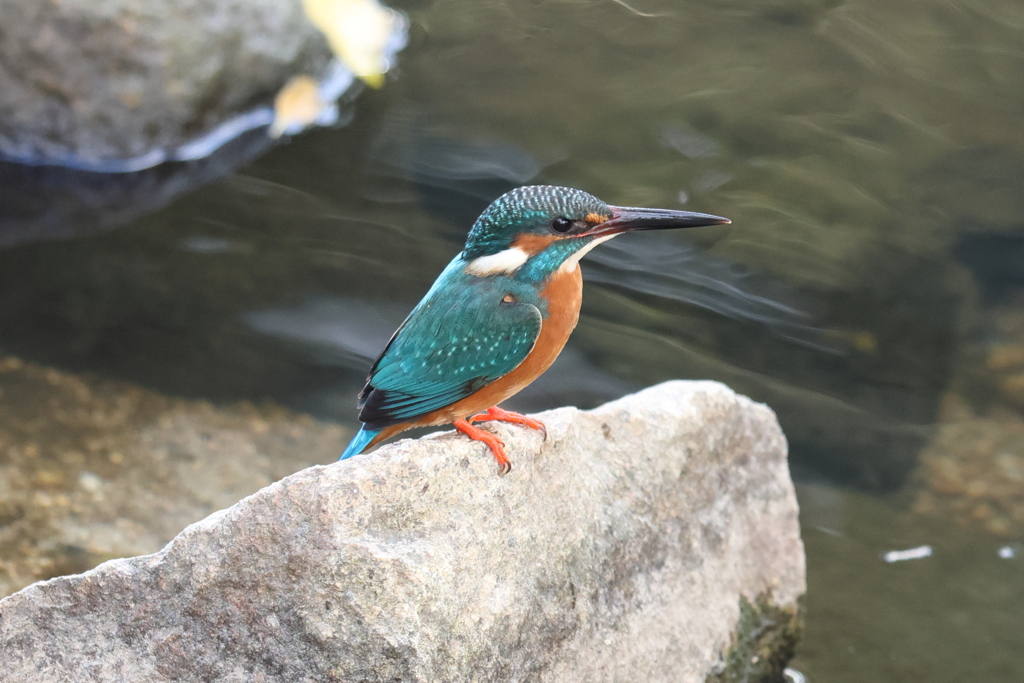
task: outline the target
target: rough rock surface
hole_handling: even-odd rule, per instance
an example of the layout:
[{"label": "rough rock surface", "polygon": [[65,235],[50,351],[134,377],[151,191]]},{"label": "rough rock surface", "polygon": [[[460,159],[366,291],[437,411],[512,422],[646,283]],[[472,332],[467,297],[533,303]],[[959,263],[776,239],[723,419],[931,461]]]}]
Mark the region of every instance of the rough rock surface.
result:
[{"label": "rough rock surface", "polygon": [[173,2],[65,0],[49,3],[25,3],[18,0],[0,0],[3,29],[0,33],[0,152],[21,159],[65,159],[73,157],[89,161],[140,157],[155,149],[174,148],[257,104],[267,104],[290,77],[303,71],[319,73],[332,56],[324,38],[305,16],[300,0],[196,0]]},{"label": "rough rock surface", "polygon": [[347,441],[348,430],[276,407],[245,404],[216,407],[206,402],[169,398],[129,383],[78,376],[8,357],[0,359],[0,598],[41,579],[87,570],[108,559],[156,552],[185,527],[288,474],[315,463],[332,461]]},{"label": "rough rock surface", "polygon": [[548,439],[518,427],[495,426],[508,444],[514,470],[502,478],[485,446],[450,433],[391,445],[369,455],[297,473],[186,529],[159,554],[109,562],[85,574],[42,582],[0,601],[0,667],[7,683],[59,681],[658,681],[757,680],[780,673],[798,631],[797,600],[804,590],[804,560],[794,492],[788,475],[785,440],[771,411],[713,382],[669,382],[587,412],[566,408],[547,413]]}]

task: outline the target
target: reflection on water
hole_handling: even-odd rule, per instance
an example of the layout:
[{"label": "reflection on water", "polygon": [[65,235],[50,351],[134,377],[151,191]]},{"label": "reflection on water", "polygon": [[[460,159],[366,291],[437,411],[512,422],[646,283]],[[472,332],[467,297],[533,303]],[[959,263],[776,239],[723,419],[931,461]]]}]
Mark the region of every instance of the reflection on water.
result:
[{"label": "reflection on water", "polygon": [[[294,308],[251,312],[245,317],[248,324],[261,333],[306,345],[310,354],[316,354],[324,364],[367,366],[371,363],[409,312],[402,305],[333,298],[316,298],[305,302]],[[349,324],[350,320],[360,320],[359,326]]]},{"label": "reflection on water", "polygon": [[262,131],[242,136],[222,147],[214,154],[198,160],[169,163],[130,174],[97,173],[53,166],[25,166],[0,160],[0,248],[42,240],[60,239],[102,232],[122,225],[141,215],[160,210],[179,196],[226,174],[237,165],[255,158],[271,147],[274,142]]},{"label": "reflection on water", "polygon": [[[626,236],[598,249],[584,263],[586,294],[580,325],[561,361],[518,401],[535,409],[568,402],[588,406],[646,384],[676,377],[719,379],[775,408],[789,437],[797,474],[831,483],[801,488],[811,578],[807,641],[797,667],[812,680],[864,680],[1019,680],[1023,656],[1011,618],[1020,608],[1019,556],[997,556],[1023,536],[1020,428],[1024,406],[1024,308],[1019,256],[1024,212],[1024,53],[1019,49],[1024,6],[1015,0],[932,3],[880,0],[771,0],[761,3],[562,1],[537,4],[454,1],[417,8],[398,79],[361,99],[350,127],[302,136],[223,180],[190,193],[106,235],[0,250],[0,345],[19,356],[136,381],[165,392],[218,399],[268,397],[352,424],[354,398],[373,353],[459,248],[471,221],[493,197],[518,184],[540,182],[578,186],[618,205],[680,207],[728,216],[734,224],[680,234]],[[932,557],[887,565],[879,554],[927,545]],[[837,482],[893,495],[881,500],[835,488]],[[80,212],[59,215],[64,235],[77,234]]]},{"label": "reflection on water", "polygon": [[692,244],[665,239],[657,235],[644,240],[618,240],[595,252],[590,260],[599,266],[587,269],[589,281],[603,283],[664,299],[671,299],[698,306],[731,318],[763,324],[781,337],[809,345],[821,351],[840,353],[841,349],[820,330],[814,326],[810,300],[763,273],[753,273],[736,263],[695,250]]}]

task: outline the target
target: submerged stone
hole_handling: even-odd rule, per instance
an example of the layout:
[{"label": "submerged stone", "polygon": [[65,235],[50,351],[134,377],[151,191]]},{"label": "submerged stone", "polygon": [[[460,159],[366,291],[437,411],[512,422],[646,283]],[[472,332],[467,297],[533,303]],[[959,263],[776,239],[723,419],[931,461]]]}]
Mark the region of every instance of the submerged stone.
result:
[{"label": "submerged stone", "polygon": [[221,405],[164,396],[133,384],[68,373],[11,357],[0,357],[0,598],[37,580],[89,570],[105,560],[157,551],[185,527],[288,474],[313,463],[332,461],[351,435],[346,429],[274,406],[245,404]]}]

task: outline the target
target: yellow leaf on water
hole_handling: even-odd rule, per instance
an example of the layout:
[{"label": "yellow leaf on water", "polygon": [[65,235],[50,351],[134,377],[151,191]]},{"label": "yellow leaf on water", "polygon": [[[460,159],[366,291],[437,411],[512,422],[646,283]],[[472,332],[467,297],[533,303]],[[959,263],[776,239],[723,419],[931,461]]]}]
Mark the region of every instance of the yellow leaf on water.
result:
[{"label": "yellow leaf on water", "polygon": [[372,87],[380,87],[383,83],[383,76],[389,66],[386,56],[386,47],[402,22],[401,15],[373,0],[302,0],[306,15],[319,30],[324,33],[332,50],[355,75]]},{"label": "yellow leaf on water", "polygon": [[269,132],[272,137],[278,137],[284,133],[300,130],[316,122],[324,110],[330,103],[324,101],[320,96],[317,82],[309,76],[301,75],[293,78],[278,92],[274,104],[275,117]]}]

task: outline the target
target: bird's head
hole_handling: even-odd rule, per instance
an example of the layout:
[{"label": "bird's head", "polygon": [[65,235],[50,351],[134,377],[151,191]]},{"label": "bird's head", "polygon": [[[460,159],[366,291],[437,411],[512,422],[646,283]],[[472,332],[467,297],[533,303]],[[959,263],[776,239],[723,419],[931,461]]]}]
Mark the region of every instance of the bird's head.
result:
[{"label": "bird's head", "polygon": [[623,232],[694,227],[730,223],[728,219],[711,215],[681,211],[612,206],[583,191],[557,186],[526,186],[511,191],[496,199],[479,217],[470,232],[462,255],[468,273],[479,276],[510,275],[523,271],[538,279],[549,276],[560,268],[573,269],[583,255],[595,246]]}]

